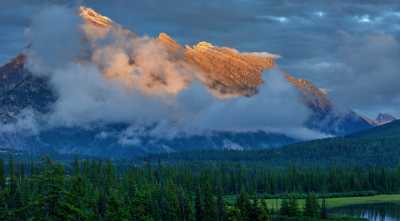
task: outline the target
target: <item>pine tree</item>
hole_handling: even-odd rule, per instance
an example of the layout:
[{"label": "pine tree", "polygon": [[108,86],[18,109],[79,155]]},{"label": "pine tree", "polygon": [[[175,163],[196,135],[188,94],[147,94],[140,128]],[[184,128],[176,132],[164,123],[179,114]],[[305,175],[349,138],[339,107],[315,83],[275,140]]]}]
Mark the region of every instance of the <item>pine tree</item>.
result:
[{"label": "pine tree", "polygon": [[9,160],[9,173],[9,183],[8,188],[7,205],[9,209],[10,219],[17,219],[15,211],[22,206],[22,202],[20,190],[18,187],[18,185],[15,168],[15,162],[13,157],[11,156]]},{"label": "pine tree", "polygon": [[280,205],[280,215],[285,216],[289,216],[289,204],[287,199],[282,199]]},{"label": "pine tree", "polygon": [[252,200],[254,201],[250,201],[250,208],[249,208],[247,220],[254,221],[259,221],[260,217],[262,212],[259,206],[258,205],[258,201],[256,200]]},{"label": "pine tree", "polygon": [[263,221],[270,221],[271,219],[270,213],[268,207],[268,206],[265,200],[261,200],[261,201],[258,205],[260,208],[260,213],[258,217],[258,220]]},{"label": "pine tree", "polygon": [[0,191],[0,220],[11,220],[8,217],[8,213],[9,211],[7,207],[6,192],[7,191],[1,190]]},{"label": "pine tree", "polygon": [[60,165],[54,163],[50,159],[46,158],[44,162],[44,167],[38,177],[38,183],[41,188],[37,199],[35,204],[37,210],[33,212],[35,216],[38,220],[63,220],[67,221],[78,220],[83,220],[86,218],[81,209],[74,205],[74,199],[71,193],[65,187],[65,179],[64,168]]},{"label": "pine tree", "polygon": [[179,217],[181,221],[191,221],[193,216],[193,211],[191,202],[192,200],[184,191],[182,188],[179,188],[178,195],[179,206],[180,212],[180,217]]},{"label": "pine tree", "polygon": [[326,203],[326,199],[324,198],[322,199],[321,214],[321,219],[328,219],[328,213]]},{"label": "pine tree", "polygon": [[167,187],[164,192],[166,201],[166,206],[167,207],[163,208],[164,216],[166,221],[178,221],[180,216],[179,203],[178,201],[176,187],[172,184],[174,183],[169,182]]},{"label": "pine tree", "polygon": [[143,191],[136,191],[134,196],[130,205],[131,211],[132,217],[133,215],[134,220],[139,221],[147,221],[152,219],[151,212],[151,207],[150,202],[151,204],[150,197]]},{"label": "pine tree", "polygon": [[204,219],[203,202],[202,203],[201,190],[199,186],[196,190],[195,203],[195,221],[203,221]]},{"label": "pine tree", "polygon": [[239,209],[235,206],[235,207],[228,208],[227,211],[227,221],[240,221],[242,220],[241,217]]},{"label": "pine tree", "polygon": [[125,207],[123,202],[121,198],[114,192],[112,192],[107,200],[107,205],[105,213],[105,219],[108,221],[128,221],[130,217],[128,209]]},{"label": "pine tree", "polygon": [[204,210],[204,221],[216,221],[217,219],[217,205],[215,197],[212,192],[212,190],[209,184],[207,184],[204,190],[203,206]]},{"label": "pine tree", "polygon": [[4,162],[1,158],[0,160],[0,191],[3,191],[5,189],[6,179],[4,173]]},{"label": "pine tree", "polygon": [[305,202],[304,215],[304,216],[311,217],[319,217],[320,215],[320,208],[317,197],[316,196],[314,193],[309,193],[311,194],[308,194]]},{"label": "pine tree", "polygon": [[81,175],[81,170],[80,161],[76,159],[75,159],[72,166],[72,171],[73,175],[77,176],[80,175]]},{"label": "pine tree", "polygon": [[296,217],[300,215],[299,207],[298,206],[298,202],[295,196],[291,195],[290,197],[289,195],[288,206],[288,216],[291,217]]},{"label": "pine tree", "polygon": [[246,193],[242,191],[237,200],[236,205],[240,212],[240,214],[241,220],[246,221],[250,220],[252,207],[251,201],[249,199],[247,193]]},{"label": "pine tree", "polygon": [[222,193],[222,188],[220,188],[217,195],[217,215],[218,217],[217,221],[224,221],[226,220],[226,216],[225,205]]}]

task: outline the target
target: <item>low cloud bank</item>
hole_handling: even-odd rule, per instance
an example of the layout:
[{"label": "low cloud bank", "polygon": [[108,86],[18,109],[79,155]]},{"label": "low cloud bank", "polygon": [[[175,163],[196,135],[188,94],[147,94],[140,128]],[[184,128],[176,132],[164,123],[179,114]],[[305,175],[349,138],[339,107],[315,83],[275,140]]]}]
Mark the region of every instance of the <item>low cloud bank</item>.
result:
[{"label": "low cloud bank", "polygon": [[[56,6],[43,9],[33,20],[32,26],[27,33],[27,39],[33,44],[28,53],[29,59],[29,69],[36,75],[49,77],[51,86],[58,98],[49,114],[39,118],[47,122],[46,127],[74,126],[87,127],[100,124],[124,123],[132,125],[124,134],[132,134],[148,133],[152,136],[172,137],[184,134],[199,134],[211,131],[255,131],[278,132],[301,138],[321,137],[321,134],[308,130],[303,126],[310,114],[308,108],[300,101],[298,93],[276,69],[264,73],[264,84],[260,87],[257,95],[250,97],[234,97],[227,99],[218,98],[201,82],[201,74],[177,57],[172,57],[158,40],[147,36],[140,37],[116,25],[105,30],[86,23],[77,15],[76,9]],[[121,143],[132,144],[136,139],[122,139]],[[151,128],[150,132],[142,128]]]}]

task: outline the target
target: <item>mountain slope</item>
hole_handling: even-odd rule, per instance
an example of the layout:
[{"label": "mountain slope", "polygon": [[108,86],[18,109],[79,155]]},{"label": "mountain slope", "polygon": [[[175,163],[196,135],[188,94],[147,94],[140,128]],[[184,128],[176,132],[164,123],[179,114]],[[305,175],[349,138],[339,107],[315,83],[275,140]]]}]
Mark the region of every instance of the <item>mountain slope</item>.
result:
[{"label": "mountain slope", "polygon": [[367,130],[350,135],[349,136],[349,137],[354,138],[378,138],[376,139],[383,138],[396,138],[400,137],[400,120],[397,120],[390,123],[385,124],[381,126],[377,127]]},{"label": "mountain slope", "polygon": [[363,166],[388,166],[395,167],[400,164],[400,121],[396,121],[388,124],[370,129],[344,137],[325,139],[289,145],[279,150],[273,152],[270,159],[279,159],[288,162],[307,163],[307,161],[323,164],[332,164],[341,165],[345,164]]},{"label": "mountain slope", "polygon": [[339,166],[376,166],[381,167],[383,166],[396,167],[400,166],[400,120],[386,125],[367,130],[365,132],[354,134],[350,136],[317,140],[294,144],[271,150],[243,151],[215,151],[185,152],[150,156],[153,159],[170,161],[174,162],[179,161],[247,161],[254,162],[261,161],[272,166],[286,166],[290,165],[309,166],[330,166],[334,165]]},{"label": "mountain slope", "polygon": [[42,113],[50,111],[51,103],[55,101],[55,96],[48,84],[48,78],[33,76],[25,67],[26,59],[27,59],[25,55],[19,55],[9,63],[0,68],[0,115],[0,119],[3,123],[11,121],[24,109],[29,108]]},{"label": "mountain slope", "polygon": [[[44,151],[48,151],[48,148],[56,148],[62,152],[93,154],[105,156],[115,154],[120,150],[120,155],[134,154],[152,152],[180,150],[184,148],[193,149],[207,148],[214,149],[226,148],[233,149],[270,148],[300,141],[280,134],[261,132],[244,133],[234,132],[221,132],[202,136],[180,137],[171,140],[163,139],[154,140],[144,137],[145,143],[121,145],[116,137],[104,139],[98,139],[98,135],[105,131],[115,134],[122,133],[130,125],[108,125],[103,127],[89,129],[75,128],[58,128],[33,136],[26,136],[17,133],[12,136],[2,134],[3,147],[34,146],[38,149],[44,146]],[[218,47],[206,42],[201,42],[193,46],[182,46],[165,33],[161,33],[157,39],[166,49],[169,56],[177,62],[189,66],[199,72],[202,82],[221,97],[240,96],[253,96],[258,93],[258,88],[263,82],[262,74],[266,71],[275,67],[277,56],[264,53],[241,53],[234,49],[222,47]],[[57,100],[57,95],[51,87],[46,77],[31,74],[26,67],[28,57],[21,54],[0,69],[0,104],[0,116],[3,123],[15,122],[23,110],[29,109],[36,113],[45,114],[51,112],[52,104]],[[306,124],[309,128],[331,134],[342,135],[372,127],[368,122],[353,112],[337,113],[332,103],[325,94],[310,82],[303,79],[298,79],[284,72],[286,78],[298,91],[305,105],[312,111],[312,115]],[[88,8],[80,7],[80,15],[88,26],[98,29],[105,33],[120,26],[108,18]],[[135,60],[130,57],[129,62],[135,65]],[[137,34],[124,30],[132,36]],[[157,80],[156,73],[153,80]]]}]

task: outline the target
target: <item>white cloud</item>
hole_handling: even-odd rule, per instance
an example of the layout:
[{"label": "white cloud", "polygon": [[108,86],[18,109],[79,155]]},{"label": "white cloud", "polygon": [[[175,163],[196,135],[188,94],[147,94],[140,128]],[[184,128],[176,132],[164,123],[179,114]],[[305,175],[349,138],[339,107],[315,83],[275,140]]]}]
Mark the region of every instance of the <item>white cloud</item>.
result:
[{"label": "white cloud", "polygon": [[[119,143],[138,143],[137,137],[144,133],[154,136],[170,137],[180,133],[204,133],[210,131],[255,131],[259,130],[286,133],[286,130],[300,131],[310,112],[301,101],[297,92],[278,71],[273,70],[265,73],[264,84],[257,95],[252,97],[236,97],[220,100],[196,77],[199,73],[175,57],[170,57],[166,50],[157,40],[147,37],[139,37],[117,26],[98,36],[91,29],[72,18],[76,16],[74,10],[56,7],[45,9],[38,15],[30,32],[33,47],[29,55],[31,60],[30,68],[34,73],[41,74],[45,71],[58,97],[51,114],[46,117],[51,126],[89,126],[95,124],[128,123],[133,125],[120,138]],[[62,21],[67,24],[62,28],[54,28],[55,25],[63,24]],[[65,42],[68,48],[60,47],[60,42]],[[278,56],[268,53],[262,53],[263,56]],[[71,33],[78,36],[79,41],[72,37]]]},{"label": "white cloud", "polygon": [[372,21],[370,15],[363,15],[359,16],[355,16],[354,18],[356,22],[361,23],[371,23]]},{"label": "white cloud", "polygon": [[288,23],[290,21],[289,18],[288,18],[284,16],[275,16],[263,15],[261,16],[257,16],[258,19],[264,20],[268,20],[277,22],[282,23]]},{"label": "white cloud", "polygon": [[320,17],[321,18],[326,16],[326,12],[322,11],[317,11],[313,13],[314,15]]}]

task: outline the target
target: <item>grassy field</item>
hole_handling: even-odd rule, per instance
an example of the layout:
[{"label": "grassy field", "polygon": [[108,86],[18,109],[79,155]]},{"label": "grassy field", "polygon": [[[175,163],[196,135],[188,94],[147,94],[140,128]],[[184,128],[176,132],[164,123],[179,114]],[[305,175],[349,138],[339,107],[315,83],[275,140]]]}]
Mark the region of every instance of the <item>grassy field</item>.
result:
[{"label": "grassy field", "polygon": [[[330,208],[340,207],[345,206],[361,204],[384,203],[389,203],[391,202],[396,203],[400,203],[400,194],[393,194],[389,195],[376,195],[372,196],[352,197],[346,197],[330,198],[326,199],[327,207]],[[265,200],[267,201],[269,208],[275,209],[279,209],[280,201],[282,200],[278,199],[269,199]],[[226,198],[226,200],[231,203],[235,201],[235,196],[230,196]],[[300,207],[304,207],[304,200],[299,200],[299,205]]]}]

